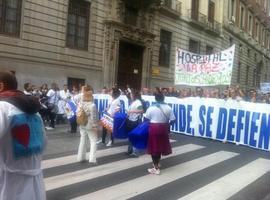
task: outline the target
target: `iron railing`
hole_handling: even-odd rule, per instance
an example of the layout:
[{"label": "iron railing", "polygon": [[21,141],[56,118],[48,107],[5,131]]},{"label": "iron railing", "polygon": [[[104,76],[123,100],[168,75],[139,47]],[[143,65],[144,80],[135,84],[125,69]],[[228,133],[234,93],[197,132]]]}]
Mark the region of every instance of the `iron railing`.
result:
[{"label": "iron railing", "polygon": [[214,20],[215,21],[210,22],[209,20],[207,23],[207,27],[208,29],[217,33],[220,33],[221,31],[221,24],[218,22]]},{"label": "iron railing", "polygon": [[175,6],[175,7],[173,6],[172,1],[173,0],[162,0],[161,2],[161,6],[162,6],[171,10],[174,10],[175,11],[179,14],[181,14],[181,10],[182,4],[180,1],[176,1]]},{"label": "iron railing", "polygon": [[197,12],[192,9],[190,9],[189,11],[188,9],[189,17],[192,21],[193,22],[194,22],[200,25],[205,26],[207,21],[206,18],[207,20],[207,16],[199,12]]}]

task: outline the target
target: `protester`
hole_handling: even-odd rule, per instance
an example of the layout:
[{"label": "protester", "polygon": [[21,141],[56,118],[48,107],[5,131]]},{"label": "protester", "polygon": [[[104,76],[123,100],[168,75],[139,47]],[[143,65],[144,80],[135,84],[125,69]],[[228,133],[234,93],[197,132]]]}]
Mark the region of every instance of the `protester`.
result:
[{"label": "protester", "polygon": [[48,85],[44,83],[41,87],[40,89],[41,95],[42,96],[46,96],[48,91]]},{"label": "protester", "polygon": [[65,107],[68,99],[71,95],[68,89],[67,85],[64,85],[62,90],[60,90],[59,95],[60,99],[59,97],[58,106],[58,110],[56,118],[56,123],[58,123],[56,124],[65,123],[66,119],[65,112],[66,114],[65,109]]},{"label": "protester", "polygon": [[47,106],[49,110],[48,111],[49,116],[50,120],[50,124],[49,127],[46,127],[47,130],[51,130],[55,128],[55,123],[56,115],[58,111],[58,102],[60,98],[57,84],[56,83],[52,83],[51,88],[48,92],[47,94],[48,100],[48,104]]},{"label": "protester", "polygon": [[155,95],[156,104],[148,108],[146,112],[145,117],[146,119],[150,120],[149,134],[147,150],[150,155],[151,155],[153,163],[153,168],[148,169],[148,173],[159,175],[160,173],[160,163],[161,155],[168,155],[172,153],[172,151],[169,139],[170,123],[172,123],[176,119],[172,110],[169,106],[164,103],[164,99],[165,99],[164,95],[159,90]]},{"label": "protester", "polygon": [[70,131],[68,132],[72,133],[76,133],[77,131],[76,113],[77,108],[75,102],[74,103],[73,98],[69,97],[68,97],[65,107],[66,115],[68,120],[70,124]]},{"label": "protester", "polygon": [[[119,98],[120,94],[121,94],[119,89],[117,88],[113,88],[111,92],[112,100],[109,104],[109,107],[107,109],[107,113],[113,118],[115,113],[119,111],[120,109],[120,102]],[[104,130],[102,134],[102,143],[106,144],[105,143],[107,133],[107,131],[106,129],[102,129]],[[111,132],[111,137],[109,141],[106,145],[108,147],[112,146],[113,142],[113,136]]]},{"label": "protester", "polygon": [[[136,90],[131,90],[131,98],[132,102],[128,109],[127,114],[128,112],[128,118],[126,122],[126,129],[127,133],[128,133],[134,129],[136,127],[142,122],[143,107],[141,97],[140,92]],[[133,147],[132,146],[131,142],[129,142],[127,153],[129,156],[134,157],[138,157],[138,154],[137,150]]]},{"label": "protester", "polygon": [[[109,93],[109,91],[107,87],[105,86],[104,86],[101,91],[102,92],[100,93],[105,95]],[[103,141],[102,137],[103,138],[102,136],[101,139],[98,140],[97,143],[98,144],[102,143],[105,144],[105,138]],[[107,131],[103,126],[102,129],[102,135],[106,135],[107,134],[106,130]],[[106,111],[104,110],[99,110],[99,116],[102,116],[102,113]]]},{"label": "protester", "polygon": [[174,87],[170,87],[168,88],[168,92],[167,96],[172,97],[179,97],[179,93],[176,91]]},{"label": "protester", "polygon": [[87,117],[87,121],[85,125],[80,125],[80,136],[81,134],[80,141],[77,159],[81,162],[87,160],[86,155],[86,137],[88,137],[90,142],[89,162],[95,164],[96,162],[97,136],[98,120],[97,111],[96,104],[95,106],[91,87],[86,86],[82,86],[82,99],[79,105],[79,109],[78,110],[82,109],[82,113],[83,111]]},{"label": "protester", "polygon": [[204,92],[203,88],[199,87],[196,87],[196,91],[195,95],[198,97],[201,97],[202,98],[204,94]]},{"label": "protester", "polygon": [[24,94],[27,95],[32,95],[32,88],[31,83],[28,82],[24,84]]},{"label": "protester", "polygon": [[36,98],[25,94],[22,92],[17,90],[17,80],[13,74],[5,71],[0,71],[0,151],[0,200],[45,200],[46,196],[41,167],[41,157],[45,144],[45,136],[43,123],[41,117],[37,114],[40,108],[40,104]]}]

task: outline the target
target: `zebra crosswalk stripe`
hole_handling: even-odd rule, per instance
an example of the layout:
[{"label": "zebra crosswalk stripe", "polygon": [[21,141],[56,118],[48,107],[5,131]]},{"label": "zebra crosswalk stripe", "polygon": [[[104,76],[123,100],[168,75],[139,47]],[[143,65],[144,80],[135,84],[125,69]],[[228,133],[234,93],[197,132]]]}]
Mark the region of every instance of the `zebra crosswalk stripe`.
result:
[{"label": "zebra crosswalk stripe", "polygon": [[[58,158],[51,159],[45,160],[42,163],[42,169],[46,169],[50,168],[57,167],[74,163],[78,162],[77,161],[77,156],[76,154],[72,154],[74,155],[65,156]],[[126,151],[127,150],[127,146],[122,146],[118,147],[114,147],[106,149],[98,150],[97,153],[97,158],[102,157],[108,156],[121,153]],[[177,141],[175,140],[170,139],[170,143],[174,143]],[[86,157],[90,156],[89,155],[89,153],[87,153]]]},{"label": "zebra crosswalk stripe", "polygon": [[171,182],[189,175],[209,167],[239,155],[238,153],[223,151],[218,152],[214,153],[177,165],[168,168],[162,171],[162,175],[160,176],[148,175],[144,176],[128,181],[119,184],[103,189],[96,191],[92,193],[81,196],[74,198],[80,200],[87,199],[101,199],[112,200],[127,199],[138,195]]},{"label": "zebra crosswalk stripe", "polygon": [[[109,163],[95,167],[76,171],[74,172],[63,174],[46,178],[44,179],[46,187],[47,192],[48,191],[69,185],[78,183],[84,181],[99,177],[120,171],[128,169],[145,164],[150,163],[151,161],[148,155],[143,155],[136,159],[132,159],[126,158],[128,159],[121,160],[114,162]],[[190,152],[204,148],[206,147],[194,144],[186,144],[188,145],[183,145],[178,147],[174,147],[173,150],[173,154],[170,155],[166,157],[166,158],[175,156]]]},{"label": "zebra crosswalk stripe", "polygon": [[259,158],[246,165],[215,181],[189,194],[179,199],[180,200],[200,200],[204,199],[211,200],[226,200],[239,191],[265,174],[270,171],[270,160],[262,159],[264,158]]}]

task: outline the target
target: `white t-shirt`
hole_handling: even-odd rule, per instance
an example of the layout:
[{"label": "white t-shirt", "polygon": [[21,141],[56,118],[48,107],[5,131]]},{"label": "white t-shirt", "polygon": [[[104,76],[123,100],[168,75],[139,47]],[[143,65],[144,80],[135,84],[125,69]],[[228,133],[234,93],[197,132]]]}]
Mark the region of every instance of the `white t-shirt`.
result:
[{"label": "white t-shirt", "polygon": [[111,102],[107,111],[111,116],[112,118],[116,112],[120,109],[120,101],[118,97],[117,99],[115,99]]},{"label": "white t-shirt", "polygon": [[[176,119],[174,114],[170,106],[169,106],[165,104],[160,104],[160,108],[159,108],[156,106],[152,106],[148,108],[146,112],[145,117],[150,120],[150,123],[167,123]],[[163,112],[161,110],[162,108]]]},{"label": "white t-shirt", "polygon": [[60,94],[61,99],[66,100],[68,100],[66,99],[72,95],[70,93],[67,89],[66,93],[64,90],[61,90],[59,94]]},{"label": "white t-shirt", "polygon": [[[129,107],[128,111],[135,111],[133,110],[137,111],[139,110],[143,111],[143,109],[142,104],[140,100],[135,100],[134,103],[133,101]],[[141,117],[142,113],[130,113],[128,117],[129,120],[132,121],[136,121]]]},{"label": "white t-shirt", "polygon": [[53,90],[54,89],[50,89],[47,94],[47,97],[49,97],[48,103],[49,101],[49,103],[57,105],[58,103],[59,97],[59,93],[58,92]]}]

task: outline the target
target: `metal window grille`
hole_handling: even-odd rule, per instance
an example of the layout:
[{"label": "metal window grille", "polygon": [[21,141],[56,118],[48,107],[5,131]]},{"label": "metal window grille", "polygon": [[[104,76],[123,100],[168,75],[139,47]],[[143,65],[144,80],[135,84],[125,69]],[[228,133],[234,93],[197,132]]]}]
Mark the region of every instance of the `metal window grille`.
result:
[{"label": "metal window grille", "polygon": [[82,49],[87,50],[88,48],[88,43],[89,25],[90,7],[90,3],[85,1],[77,0],[70,0],[69,5],[68,13],[67,26],[67,38],[66,43],[68,47],[78,49]]},{"label": "metal window grille", "polygon": [[0,34],[4,34],[6,35],[18,37],[20,34],[21,13],[22,5],[22,1],[20,0],[0,0]]}]

